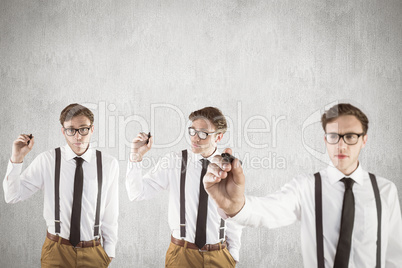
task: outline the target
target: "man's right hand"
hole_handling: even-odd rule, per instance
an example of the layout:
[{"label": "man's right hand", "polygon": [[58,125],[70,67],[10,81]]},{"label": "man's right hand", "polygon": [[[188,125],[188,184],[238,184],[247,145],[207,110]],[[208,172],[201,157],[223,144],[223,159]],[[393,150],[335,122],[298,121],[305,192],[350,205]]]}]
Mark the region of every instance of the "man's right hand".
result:
[{"label": "man's right hand", "polygon": [[[231,163],[226,162],[222,156],[218,155],[213,158],[211,163],[208,167],[207,172],[203,179],[205,189],[209,196],[214,200],[218,207],[222,209],[228,216],[233,217],[242,209],[245,203],[245,198],[244,194],[245,186],[245,177],[239,160],[237,158]],[[227,149],[223,152],[232,154],[232,149]]]},{"label": "man's right hand", "polygon": [[21,134],[13,143],[12,151],[11,162],[16,163],[22,163],[24,158],[31,150],[34,145],[34,137],[30,138],[30,136],[25,134]]},{"label": "man's right hand", "polygon": [[[140,162],[145,154],[147,152],[151,149],[153,142],[153,137],[151,136],[149,139],[148,135],[148,134],[141,132],[137,135],[137,137],[133,139],[131,146],[130,161],[133,162]],[[147,144],[148,138],[149,142]]]}]

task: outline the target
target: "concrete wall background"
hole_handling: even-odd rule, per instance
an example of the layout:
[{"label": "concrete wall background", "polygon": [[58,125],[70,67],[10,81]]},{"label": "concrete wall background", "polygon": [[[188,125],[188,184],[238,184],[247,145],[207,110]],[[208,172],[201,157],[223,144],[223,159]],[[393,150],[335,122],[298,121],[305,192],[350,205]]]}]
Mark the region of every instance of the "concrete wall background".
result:
[{"label": "concrete wall background", "polygon": [[[328,105],[345,100],[359,105],[370,118],[369,141],[361,156],[362,165],[367,169],[396,183],[402,201],[401,131],[402,63],[402,2],[397,0],[385,1],[294,1],[132,1],[124,0],[104,1],[42,1],[0,0],[0,57],[1,65],[0,170],[5,173],[13,140],[21,133],[33,133],[36,138],[35,147],[25,160],[27,165],[41,152],[65,144],[58,121],[59,112],[69,103],[78,102],[89,106],[96,115],[94,145],[120,159],[120,220],[117,256],[110,267],[162,267],[169,240],[169,230],[167,222],[167,193],[162,193],[155,200],[133,203],[128,201],[124,183],[128,148],[127,143],[138,131],[151,129],[157,145],[149,154],[150,163],[167,152],[188,147],[182,127],[191,111],[210,105],[220,107],[232,123],[224,141],[234,149],[240,158],[262,160],[262,166],[246,160],[247,193],[261,196],[274,191],[296,174],[316,171],[328,165],[317,115]],[[46,227],[42,216],[43,194],[39,192],[29,200],[13,205],[4,203],[4,193],[0,190],[0,267],[40,267],[40,252],[45,237]],[[275,230],[245,228],[243,236],[240,267],[301,267],[299,223]],[[248,128],[265,128],[270,130],[247,133]]]}]

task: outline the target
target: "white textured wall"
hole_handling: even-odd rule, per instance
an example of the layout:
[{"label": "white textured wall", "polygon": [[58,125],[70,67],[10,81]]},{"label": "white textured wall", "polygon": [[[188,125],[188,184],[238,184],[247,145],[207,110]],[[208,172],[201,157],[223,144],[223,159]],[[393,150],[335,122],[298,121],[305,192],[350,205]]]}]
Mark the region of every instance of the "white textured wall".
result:
[{"label": "white textured wall", "polygon": [[[25,160],[27,165],[41,152],[64,144],[58,121],[59,112],[69,103],[80,102],[90,106],[97,117],[94,141],[102,150],[118,157],[121,165],[120,184],[120,220],[117,256],[110,267],[163,267],[165,254],[169,241],[169,230],[167,222],[167,193],[162,193],[155,200],[136,203],[129,203],[124,185],[127,150],[125,141],[132,138],[138,131],[152,129],[157,146],[149,154],[151,162],[169,151],[185,148],[188,144],[181,128],[190,112],[208,105],[219,106],[232,122],[225,141],[233,147],[240,158],[264,161],[262,166],[246,160],[247,193],[260,196],[274,191],[298,173],[316,171],[327,166],[321,128],[315,117],[328,105],[338,101],[347,100],[361,107],[370,117],[369,142],[360,159],[365,169],[394,181],[402,198],[401,134],[402,60],[402,2],[398,0],[338,1],[273,0],[269,1],[120,1],[44,1],[0,0],[0,87],[1,91],[0,122],[0,170],[5,173],[13,140],[21,133],[33,133],[36,138],[35,147]],[[41,247],[45,237],[46,227],[42,216],[43,194],[39,192],[29,200],[11,206],[0,200],[0,267],[39,267]],[[299,223],[275,230],[245,228],[239,267],[301,267]],[[269,132],[246,133],[248,128],[269,128]],[[265,148],[258,148],[257,144],[266,144]],[[5,200],[1,190],[0,199]]]}]

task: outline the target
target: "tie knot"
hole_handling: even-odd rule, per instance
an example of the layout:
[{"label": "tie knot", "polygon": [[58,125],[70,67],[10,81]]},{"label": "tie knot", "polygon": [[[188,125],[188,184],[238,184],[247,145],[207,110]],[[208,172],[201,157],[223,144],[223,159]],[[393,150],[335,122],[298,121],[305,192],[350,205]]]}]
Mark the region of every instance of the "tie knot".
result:
[{"label": "tie knot", "polygon": [[355,181],[351,178],[350,178],[345,177],[341,179],[342,183],[343,181],[345,185],[345,190],[348,189],[352,189],[353,185]]},{"label": "tie knot", "polygon": [[84,159],[80,157],[76,157],[74,158],[76,161],[76,165],[78,166],[82,166],[82,165],[84,161]]},{"label": "tie knot", "polygon": [[200,160],[202,164],[203,168],[207,168],[210,162],[208,159],[203,158],[203,159]]}]

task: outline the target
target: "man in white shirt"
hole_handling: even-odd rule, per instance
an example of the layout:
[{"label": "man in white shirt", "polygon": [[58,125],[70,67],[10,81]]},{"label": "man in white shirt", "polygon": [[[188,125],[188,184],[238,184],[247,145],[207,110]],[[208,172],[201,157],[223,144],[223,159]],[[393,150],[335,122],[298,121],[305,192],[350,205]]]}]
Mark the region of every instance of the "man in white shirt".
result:
[{"label": "man in white shirt", "polygon": [[192,126],[188,130],[191,137],[191,150],[184,150],[179,153],[172,153],[167,155],[160,160],[153,170],[142,176],[142,159],[145,153],[151,149],[153,138],[141,132],[133,141],[131,154],[127,172],[126,186],[130,200],[145,200],[153,198],[160,191],[169,189],[169,202],[168,219],[171,232],[171,242],[166,255],[165,267],[235,267],[235,261],[239,260],[240,239],[242,227],[232,223],[225,223],[218,214],[215,203],[206,194],[202,180],[211,158],[219,154],[217,144],[222,138],[227,128],[226,119],[218,108],[206,107],[190,114],[189,118],[192,122]]},{"label": "man in white shirt", "polygon": [[[117,242],[118,194],[118,183],[119,169],[117,160],[111,156],[90,148],[90,140],[94,130],[94,115],[88,108],[78,104],[69,104],[60,114],[61,130],[68,144],[63,147],[42,153],[21,173],[23,159],[31,150],[35,142],[34,136],[21,134],[13,143],[12,154],[3,183],[6,203],[15,203],[27,199],[40,189],[44,190],[44,216],[47,226],[47,235],[42,249],[41,260],[42,267],[107,267],[115,255],[115,247]],[[103,248],[100,244],[103,239]]]},{"label": "man in white shirt", "polygon": [[[333,165],[313,175],[300,175],[285,185],[278,191],[265,197],[244,196],[245,177],[237,159],[231,164],[224,161],[218,156],[213,159],[204,178],[204,185],[210,197],[215,200],[221,215],[243,225],[255,227],[263,226],[273,228],[288,225],[298,220],[301,221],[301,237],[303,261],[306,268],[319,267],[352,267],[356,268],[373,267],[382,267],[393,268],[402,267],[402,226],[401,213],[396,186],[392,182],[381,177],[377,177],[363,170],[358,159],[361,149],[365,147],[367,140],[368,118],[359,109],[349,104],[337,104],[322,115],[322,125],[325,132],[325,141],[328,153]],[[226,153],[233,153],[228,148]]]}]

